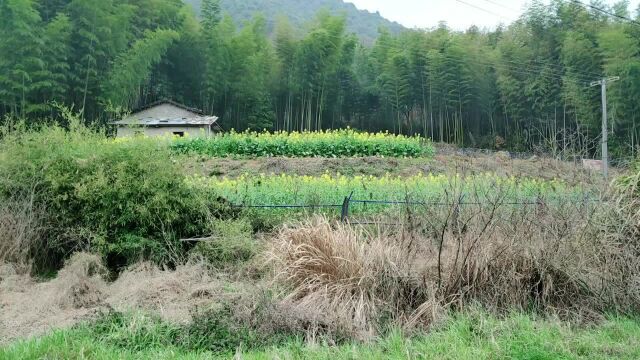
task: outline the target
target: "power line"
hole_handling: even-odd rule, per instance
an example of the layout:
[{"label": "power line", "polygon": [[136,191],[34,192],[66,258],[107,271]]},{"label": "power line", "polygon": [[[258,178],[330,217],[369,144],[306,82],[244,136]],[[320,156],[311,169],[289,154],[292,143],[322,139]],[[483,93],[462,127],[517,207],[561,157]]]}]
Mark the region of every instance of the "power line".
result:
[{"label": "power line", "polygon": [[505,20],[511,21],[512,19],[506,17],[502,15],[492,11],[488,10],[484,8],[467,2],[462,0],[455,0],[460,3],[476,9],[490,14],[496,16]]},{"label": "power line", "polygon": [[589,83],[595,78],[600,78],[601,74],[595,75],[591,75],[577,72],[574,74],[563,74],[555,72],[544,72],[547,68],[542,67],[542,65],[528,64],[513,61],[505,60],[508,63],[496,62],[488,62],[491,60],[476,60],[470,57],[462,58],[454,57],[450,55],[439,53],[442,59],[451,61],[459,65],[464,65],[473,64],[482,66],[496,70],[508,71],[511,73],[528,76],[535,76],[544,79],[556,81],[565,81],[566,77],[568,76],[585,84],[587,89]]},{"label": "power line", "polygon": [[500,3],[496,1],[490,0],[482,0],[484,1],[491,4],[498,6],[511,11],[518,13],[520,13],[520,11],[512,8],[510,7]]},{"label": "power line", "polygon": [[[523,75],[532,75],[547,79],[556,80],[563,80],[567,74],[552,72],[545,73],[546,68],[542,67],[536,67],[536,65],[515,62],[504,60],[512,63],[493,62],[478,60],[474,60],[468,57],[466,58],[455,58],[450,55],[440,54],[443,59],[451,61],[460,65],[474,64],[490,68],[506,70]],[[590,82],[595,78],[598,78],[602,75],[593,75],[595,76],[577,73],[569,76],[588,84]]]},{"label": "power line", "polygon": [[[442,54],[443,58],[457,63],[463,65],[467,63],[472,63],[496,69],[500,67],[520,74],[538,76],[544,78],[555,80],[564,80],[565,74],[550,72],[552,73],[542,73],[546,68],[531,68],[531,64],[526,64],[514,62],[516,64],[512,64],[485,62],[478,60],[464,59],[454,58],[449,55]],[[572,76],[577,79],[589,83],[595,77],[579,74]],[[600,78],[600,75],[596,76]]]},{"label": "power line", "polygon": [[[549,68],[545,66],[561,66],[554,64],[548,63],[536,65],[537,64],[529,64],[507,59],[500,59],[513,64],[516,66],[525,66],[534,70],[541,72],[550,70],[552,75],[562,78],[566,75],[563,71],[566,70],[561,67],[557,68]],[[591,80],[595,77],[600,77],[600,74],[575,71],[576,77],[581,78],[585,80]],[[532,60],[532,62],[537,62],[536,60]]]},{"label": "power line", "polygon": [[639,22],[627,17],[613,13],[604,9],[598,7],[594,5],[590,4],[583,3],[582,1],[576,0],[569,0],[572,2],[583,6],[588,7],[604,14],[623,20],[630,22],[636,25],[640,26],[640,22]]},{"label": "power line", "polygon": [[[476,60],[468,56],[464,58],[456,58],[451,55],[440,53],[438,54],[442,56],[442,58],[456,62],[463,63],[473,63],[490,67],[495,67],[500,66],[521,73],[562,80],[567,74],[563,73],[564,70],[560,64],[555,64],[538,60],[531,60],[531,61],[539,64],[535,64],[522,62],[506,59],[501,59],[497,62],[493,62],[489,59],[485,60]],[[572,75],[575,78],[588,83],[596,78],[600,78],[602,75],[598,73],[574,71]],[[544,66],[554,66],[557,68],[548,68]],[[391,49],[391,45],[386,45],[387,49]],[[547,71],[547,73],[542,72]]]}]

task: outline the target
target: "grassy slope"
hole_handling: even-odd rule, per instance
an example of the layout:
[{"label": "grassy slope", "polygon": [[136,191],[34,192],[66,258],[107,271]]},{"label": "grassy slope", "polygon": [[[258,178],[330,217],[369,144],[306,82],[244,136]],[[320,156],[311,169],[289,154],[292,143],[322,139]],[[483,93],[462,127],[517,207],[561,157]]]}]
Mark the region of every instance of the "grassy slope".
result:
[{"label": "grassy slope", "polygon": [[[602,359],[610,358],[623,359],[640,359],[640,321],[627,319],[612,319],[592,328],[576,329],[554,322],[535,320],[523,315],[515,315],[505,320],[499,320],[486,316],[459,317],[446,323],[442,328],[425,335],[409,339],[395,333],[372,345],[346,345],[338,347],[318,346],[306,346],[294,341],[285,347],[267,349],[259,352],[238,352],[241,359],[271,359],[275,358],[296,359],[402,359],[406,358],[449,359]],[[189,352],[173,347],[149,347],[141,350],[117,347],[109,343],[109,336],[97,341],[86,329],[78,328],[74,330],[59,331],[40,339],[21,342],[0,350],[0,359],[19,359],[36,358],[59,359],[192,359],[229,358],[234,354],[224,356],[205,352]],[[144,342],[154,344],[154,336],[161,336],[151,330]]]}]

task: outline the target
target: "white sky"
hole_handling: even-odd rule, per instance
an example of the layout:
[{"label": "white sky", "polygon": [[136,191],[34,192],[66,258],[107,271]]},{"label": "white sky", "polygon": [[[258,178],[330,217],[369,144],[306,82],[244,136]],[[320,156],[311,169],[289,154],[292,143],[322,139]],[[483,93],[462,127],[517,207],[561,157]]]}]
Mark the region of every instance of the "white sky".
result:
[{"label": "white sky", "polygon": [[[378,11],[386,18],[400,23],[407,27],[430,28],[437,26],[439,21],[446,21],[449,27],[458,30],[464,30],[473,25],[481,27],[495,28],[499,23],[508,24],[517,19],[530,0],[392,0],[345,0],[355,4],[358,8],[368,10],[373,12]],[[633,15],[640,2],[640,0],[631,0],[630,10]],[[613,4],[618,0],[605,0],[606,3]],[[581,0],[586,3],[590,0]]]}]

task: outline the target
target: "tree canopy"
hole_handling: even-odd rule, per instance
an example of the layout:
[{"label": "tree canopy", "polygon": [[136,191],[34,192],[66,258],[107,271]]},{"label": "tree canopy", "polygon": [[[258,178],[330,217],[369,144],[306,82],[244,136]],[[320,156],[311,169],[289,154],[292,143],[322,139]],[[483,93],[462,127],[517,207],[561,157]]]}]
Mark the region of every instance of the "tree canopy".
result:
[{"label": "tree canopy", "polygon": [[[258,15],[239,25],[225,12],[223,0],[203,0],[201,17],[181,0],[0,0],[0,116],[22,117],[34,123],[58,116],[55,104],[63,104],[82,112],[86,122],[105,125],[121,110],[129,110],[166,97],[221,117],[225,127],[240,130],[317,130],[350,126],[362,130],[416,134],[469,147],[505,148],[526,151],[539,149],[569,155],[597,155],[601,116],[600,89],[588,84],[607,76],[620,76],[622,80],[610,86],[609,103],[614,156],[633,154],[638,150],[640,99],[640,25],[567,0],[553,0],[549,6],[535,0],[519,20],[508,26],[486,31],[473,27],[463,32],[451,30],[444,24],[429,30],[407,30],[397,33],[382,27],[371,45],[354,34],[346,16],[320,10],[302,26],[287,17]],[[625,1],[607,10],[622,16],[632,16]]]}]

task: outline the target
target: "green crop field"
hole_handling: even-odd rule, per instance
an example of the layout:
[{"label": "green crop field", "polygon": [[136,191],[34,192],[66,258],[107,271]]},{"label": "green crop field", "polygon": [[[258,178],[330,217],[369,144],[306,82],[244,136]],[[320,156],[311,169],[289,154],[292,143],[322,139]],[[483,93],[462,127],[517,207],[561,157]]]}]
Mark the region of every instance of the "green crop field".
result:
[{"label": "green crop field", "polygon": [[328,157],[378,156],[397,157],[427,157],[433,155],[434,151],[433,146],[425,139],[418,137],[410,137],[385,133],[373,133],[359,132],[349,129],[335,131],[291,133],[282,132],[274,133],[259,133],[253,132],[237,133],[233,132],[219,135],[210,139],[194,138],[177,139],[171,146],[176,153],[199,154],[215,157],[236,156],[268,156],[313,157],[319,156]]},{"label": "green crop field", "polygon": [[561,200],[579,201],[591,196],[588,192],[578,187],[572,187],[559,180],[546,181],[531,178],[501,177],[489,173],[475,176],[420,175],[405,177],[387,175],[382,177],[330,175],[316,176],[278,175],[243,176],[234,179],[220,178],[191,177],[188,181],[191,185],[207,189],[235,204],[256,205],[304,205],[341,204],[345,197],[351,196],[353,200],[400,202],[434,202],[459,200],[462,195],[470,201],[491,203],[496,201],[509,202],[527,202]]}]

